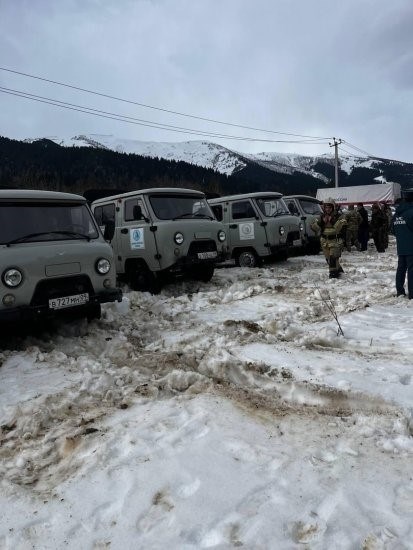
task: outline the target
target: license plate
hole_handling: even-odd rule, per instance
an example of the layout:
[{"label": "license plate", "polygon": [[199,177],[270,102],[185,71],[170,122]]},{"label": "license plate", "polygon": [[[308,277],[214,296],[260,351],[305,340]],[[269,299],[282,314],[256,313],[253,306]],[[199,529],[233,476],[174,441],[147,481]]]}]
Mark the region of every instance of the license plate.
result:
[{"label": "license plate", "polygon": [[201,252],[197,254],[199,260],[200,259],[207,259],[216,258],[217,256],[217,252],[215,251],[212,251],[208,252]]},{"label": "license plate", "polygon": [[293,241],[293,247],[298,247],[302,245],[302,243],[301,239],[297,239]]},{"label": "license plate", "polygon": [[74,295],[70,296],[51,299],[49,301],[49,309],[61,309],[81,305],[88,303],[89,299],[89,293],[84,293],[82,294]]}]

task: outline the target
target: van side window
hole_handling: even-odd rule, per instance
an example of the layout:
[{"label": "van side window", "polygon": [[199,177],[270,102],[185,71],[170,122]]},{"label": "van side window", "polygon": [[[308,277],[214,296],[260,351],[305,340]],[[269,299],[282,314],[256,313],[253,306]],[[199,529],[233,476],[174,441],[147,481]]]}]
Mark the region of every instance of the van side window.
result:
[{"label": "van side window", "polygon": [[109,221],[115,222],[115,205],[112,203],[105,205],[96,207],[94,211],[94,215],[97,222],[99,226],[103,226]]},{"label": "van side window", "polygon": [[223,219],[223,209],[222,205],[212,205],[212,209],[215,216],[218,221],[222,221]]},{"label": "van side window", "polygon": [[289,211],[292,215],[299,215],[299,213],[298,209],[296,205],[293,201],[289,201],[287,204]]},{"label": "van side window", "polygon": [[255,218],[256,215],[250,201],[241,201],[232,203],[232,219],[237,220],[235,219]]},{"label": "van side window", "polygon": [[134,221],[133,210],[135,206],[140,206],[141,210],[144,215],[146,215],[146,211],[144,207],[142,199],[134,198],[125,201],[124,212],[124,216],[125,222],[132,221]]}]

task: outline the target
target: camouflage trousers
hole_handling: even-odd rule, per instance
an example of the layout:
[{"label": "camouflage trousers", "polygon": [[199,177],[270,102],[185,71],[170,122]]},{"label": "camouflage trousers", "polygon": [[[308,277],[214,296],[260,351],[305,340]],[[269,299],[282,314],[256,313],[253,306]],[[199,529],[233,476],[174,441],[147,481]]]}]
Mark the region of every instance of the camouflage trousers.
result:
[{"label": "camouflage trousers", "polygon": [[329,239],[322,237],[320,239],[320,244],[325,257],[329,267],[329,274],[330,278],[337,278],[343,270],[340,264],[340,259],[344,245],[344,240],[341,238],[331,238]]},{"label": "camouflage trousers", "polygon": [[378,252],[385,252],[385,250],[388,245],[388,234],[385,228],[383,227],[382,227],[372,232],[372,237],[375,245]]},{"label": "camouflage trousers", "polygon": [[347,227],[346,232],[346,248],[348,252],[351,252],[352,245],[354,245],[359,251],[361,247],[360,244],[358,240],[358,228],[356,227]]}]

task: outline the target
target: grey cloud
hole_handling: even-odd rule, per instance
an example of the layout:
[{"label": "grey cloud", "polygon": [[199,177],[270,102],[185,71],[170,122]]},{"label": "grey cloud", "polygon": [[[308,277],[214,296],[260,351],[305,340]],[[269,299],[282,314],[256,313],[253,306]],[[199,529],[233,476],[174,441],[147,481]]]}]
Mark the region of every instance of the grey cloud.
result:
[{"label": "grey cloud", "polygon": [[[412,41],[413,5],[410,0],[350,0],[335,2],[328,0],[127,0],[70,0],[58,3],[50,0],[8,2],[0,0],[2,16],[0,23],[0,65],[144,103],[203,117],[280,131],[312,135],[340,136],[377,155],[411,160],[409,121],[413,118],[412,78]],[[167,141],[193,139],[197,136],[163,132],[66,111],[1,94],[0,124],[4,135],[18,138],[45,134],[111,133],[121,138]],[[0,81],[2,85],[132,116],[184,126],[234,134],[234,129],[111,101],[9,74],[0,71]],[[246,151],[274,150],[307,153],[329,152],[329,148],[282,144],[248,143],[220,140],[223,145]],[[237,134],[251,134],[238,129]]]}]

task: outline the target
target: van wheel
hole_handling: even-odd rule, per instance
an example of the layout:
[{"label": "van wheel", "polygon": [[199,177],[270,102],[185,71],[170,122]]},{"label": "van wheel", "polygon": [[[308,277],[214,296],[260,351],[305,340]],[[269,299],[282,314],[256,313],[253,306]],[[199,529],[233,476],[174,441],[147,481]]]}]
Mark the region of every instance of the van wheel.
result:
[{"label": "van wheel", "polygon": [[201,265],[203,266],[198,266],[191,268],[190,273],[190,277],[195,280],[204,282],[208,282],[212,279],[214,272],[214,265]]},{"label": "van wheel", "polygon": [[135,270],[130,273],[130,285],[133,290],[150,292],[152,294],[157,294],[161,291],[162,285],[160,279],[157,275],[153,273],[146,267]]},{"label": "van wheel", "polygon": [[308,245],[308,251],[307,253],[311,255],[317,255],[320,253],[321,249],[321,247],[319,243],[312,243]]},{"label": "van wheel", "polygon": [[277,253],[276,252],[275,259],[277,261],[285,261],[288,259],[289,255],[289,254],[288,250],[283,250]]},{"label": "van wheel", "polygon": [[236,260],[237,265],[241,267],[256,267],[258,264],[258,258],[254,252],[250,251],[243,251],[237,255]]},{"label": "van wheel", "polygon": [[101,317],[101,304],[97,303],[99,304],[93,304],[89,305],[87,310],[86,317],[88,322],[92,321],[96,319],[100,319]]}]

